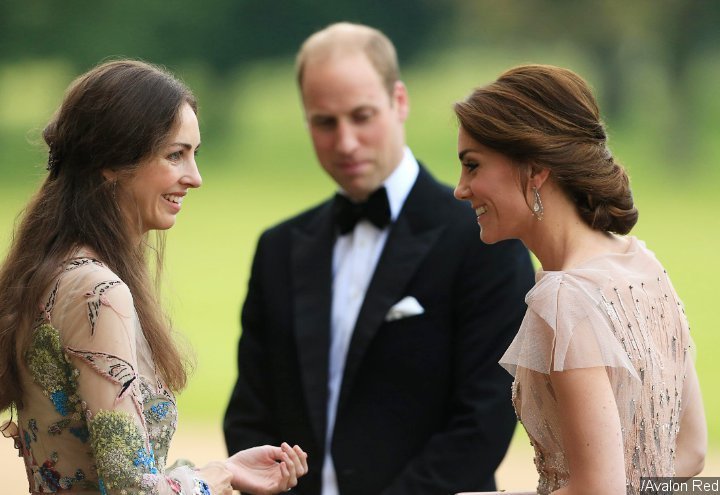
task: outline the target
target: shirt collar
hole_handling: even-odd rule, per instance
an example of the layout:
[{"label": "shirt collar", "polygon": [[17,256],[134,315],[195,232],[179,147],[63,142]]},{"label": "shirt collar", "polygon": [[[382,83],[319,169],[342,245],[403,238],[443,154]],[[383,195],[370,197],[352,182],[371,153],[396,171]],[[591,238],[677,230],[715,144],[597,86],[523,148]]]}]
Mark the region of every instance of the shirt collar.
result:
[{"label": "shirt collar", "polygon": [[404,149],[403,157],[400,163],[385,181],[384,185],[387,191],[391,214],[391,220],[394,222],[399,215],[403,205],[419,174],[419,166],[411,150],[406,146]]},{"label": "shirt collar", "polygon": [[[403,205],[419,174],[419,165],[410,148],[405,145],[402,159],[398,165],[380,187],[385,186],[387,193],[391,216],[391,221],[394,222],[399,215]],[[340,187],[337,192],[346,196],[348,194]]]}]

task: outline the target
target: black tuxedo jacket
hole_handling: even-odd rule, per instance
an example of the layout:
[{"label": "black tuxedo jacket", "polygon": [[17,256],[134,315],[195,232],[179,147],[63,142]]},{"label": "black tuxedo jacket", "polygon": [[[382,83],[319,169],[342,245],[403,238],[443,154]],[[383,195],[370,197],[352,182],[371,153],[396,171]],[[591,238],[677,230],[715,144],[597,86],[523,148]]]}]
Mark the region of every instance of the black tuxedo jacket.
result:
[{"label": "black tuxedo jacket", "polygon": [[[494,472],[505,454],[516,422],[510,398],[511,376],[496,363],[513,338],[525,311],[524,296],[533,283],[533,271],[527,251],[517,240],[486,246],[480,240],[473,210],[454,198],[450,189],[434,180],[423,167],[388,237],[358,316],[347,356],[331,448],[341,495],[418,495],[494,489]],[[308,452],[310,471],[294,490],[299,494],[319,494],[325,442],[330,335],[331,267],[335,235],[330,200],[269,230],[261,236],[254,259],[247,297],[242,312],[242,332],[238,352],[238,377],[223,423],[229,453],[260,444],[298,443]],[[414,296],[424,308],[423,314],[386,322],[387,311],[405,296]]]}]

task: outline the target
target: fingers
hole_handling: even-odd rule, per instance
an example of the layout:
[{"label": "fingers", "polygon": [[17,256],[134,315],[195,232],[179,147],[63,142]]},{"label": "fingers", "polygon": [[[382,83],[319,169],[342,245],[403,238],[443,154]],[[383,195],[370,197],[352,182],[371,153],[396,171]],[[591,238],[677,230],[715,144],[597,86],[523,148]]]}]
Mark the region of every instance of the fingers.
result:
[{"label": "fingers", "polygon": [[[283,478],[287,479],[287,483],[286,488],[288,490],[297,485],[298,479],[308,472],[307,455],[299,446],[290,447],[286,442],[282,442],[281,447],[282,453],[281,455],[282,463],[286,465],[280,469],[283,474]],[[287,478],[285,476],[285,472],[287,472]]]},{"label": "fingers", "polygon": [[286,466],[286,468],[289,474],[289,478],[287,480],[287,488],[296,486],[297,482],[297,466],[295,462],[292,458],[293,455],[297,455],[292,450],[287,444],[283,444],[282,447],[283,451],[281,457],[283,462]]},{"label": "fingers", "polygon": [[296,477],[300,477],[307,473],[307,456],[303,450],[299,446],[291,447],[287,443],[283,442],[281,446],[282,449],[292,463]]},{"label": "fingers", "polygon": [[302,471],[298,473],[298,477],[308,473],[308,467],[307,460],[308,456],[306,452],[305,453],[299,445],[293,446],[293,450],[299,458],[302,467]]},{"label": "fingers", "polygon": [[290,472],[286,461],[282,461],[277,465],[279,465],[281,477],[281,481],[278,486],[279,489],[283,491],[290,491],[293,486],[296,486],[291,483],[292,477]]}]

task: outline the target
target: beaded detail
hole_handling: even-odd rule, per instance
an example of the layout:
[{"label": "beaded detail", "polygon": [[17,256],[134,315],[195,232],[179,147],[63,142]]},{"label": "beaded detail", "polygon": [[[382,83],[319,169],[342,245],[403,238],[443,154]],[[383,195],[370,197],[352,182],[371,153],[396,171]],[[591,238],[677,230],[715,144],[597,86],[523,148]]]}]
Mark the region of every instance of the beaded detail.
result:
[{"label": "beaded detail", "polygon": [[674,477],[674,453],[677,434],[679,430],[685,367],[692,342],[683,307],[666,273],[654,256],[640,241],[631,238],[630,249],[626,253],[602,256],[568,271],[538,273],[536,286],[527,295],[528,310],[517,336],[499,363],[515,373],[512,394],[515,410],[528,434],[535,451],[535,463],[539,476],[537,494],[550,493],[566,485],[570,475],[561,433],[562,417],[550,379],[549,372],[604,365],[615,397],[624,443],[627,493],[638,493],[641,477]]}]

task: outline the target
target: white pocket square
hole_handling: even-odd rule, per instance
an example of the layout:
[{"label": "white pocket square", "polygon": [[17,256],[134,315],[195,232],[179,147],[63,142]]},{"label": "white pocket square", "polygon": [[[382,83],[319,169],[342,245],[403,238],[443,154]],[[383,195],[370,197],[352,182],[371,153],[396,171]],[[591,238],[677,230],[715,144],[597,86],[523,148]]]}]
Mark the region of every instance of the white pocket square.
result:
[{"label": "white pocket square", "polygon": [[417,299],[411,296],[407,296],[391,307],[386,316],[384,321],[392,321],[412,316],[419,315],[424,313],[424,309],[417,300]]}]

